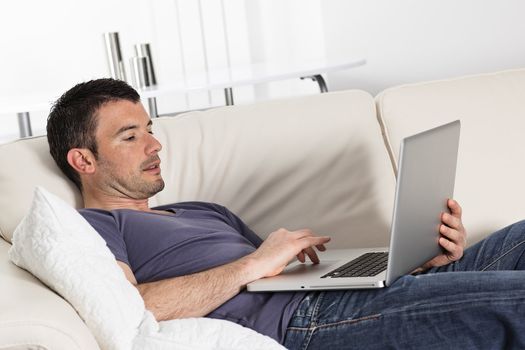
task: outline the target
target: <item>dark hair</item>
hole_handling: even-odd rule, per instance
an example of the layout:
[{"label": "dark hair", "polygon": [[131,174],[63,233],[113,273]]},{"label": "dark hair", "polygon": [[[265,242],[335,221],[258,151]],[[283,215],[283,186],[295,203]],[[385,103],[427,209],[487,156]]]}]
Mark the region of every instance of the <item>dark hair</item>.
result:
[{"label": "dark hair", "polygon": [[121,100],[126,100],[136,103],[140,101],[140,97],[136,90],[123,81],[107,78],[103,78],[78,84],[63,94],[53,105],[47,120],[47,137],[51,154],[57,164],[64,174],[82,191],[82,186],[79,175],[69,164],[67,160],[67,154],[71,148],[88,148],[94,155],[96,159],[98,155],[95,134],[97,126],[97,112],[105,103]]}]

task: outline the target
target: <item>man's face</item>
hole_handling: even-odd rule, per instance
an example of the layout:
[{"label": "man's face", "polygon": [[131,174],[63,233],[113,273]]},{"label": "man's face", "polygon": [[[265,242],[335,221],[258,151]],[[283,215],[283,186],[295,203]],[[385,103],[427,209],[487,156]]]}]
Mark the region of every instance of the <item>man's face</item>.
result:
[{"label": "man's face", "polygon": [[146,199],[161,191],[164,187],[164,182],[161,175],[159,152],[162,146],[152,134],[151,127],[151,121],[142,104],[123,100],[107,103],[99,109],[96,116],[98,123],[95,135],[98,148],[98,158],[96,162],[96,174],[97,183],[101,190],[114,195],[137,199]]}]

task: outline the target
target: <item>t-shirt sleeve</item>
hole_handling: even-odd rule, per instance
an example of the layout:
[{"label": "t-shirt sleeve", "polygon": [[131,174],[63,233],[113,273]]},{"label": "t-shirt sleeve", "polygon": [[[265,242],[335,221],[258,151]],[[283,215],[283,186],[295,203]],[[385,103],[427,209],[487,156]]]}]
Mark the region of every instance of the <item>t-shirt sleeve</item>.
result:
[{"label": "t-shirt sleeve", "polygon": [[229,221],[229,224],[236,229],[245,237],[258,248],[262,244],[263,240],[246,225],[239,217],[224,206],[216,205],[219,209],[226,217]]},{"label": "t-shirt sleeve", "polygon": [[124,262],[129,266],[130,265],[127,252],[126,246],[122,232],[119,230],[114,218],[109,212],[101,210],[91,209],[80,209],[79,213],[84,217],[106,242],[106,244],[117,260]]}]

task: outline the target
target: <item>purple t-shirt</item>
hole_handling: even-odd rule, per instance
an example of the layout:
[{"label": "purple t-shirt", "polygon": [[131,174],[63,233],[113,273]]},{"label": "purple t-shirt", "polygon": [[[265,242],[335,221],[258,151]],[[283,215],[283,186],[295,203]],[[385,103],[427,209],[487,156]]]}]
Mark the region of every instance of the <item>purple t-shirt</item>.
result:
[{"label": "purple t-shirt", "polygon": [[[234,261],[256,250],[263,241],[254,233],[236,216],[224,207],[216,204],[200,202],[185,202],[158,207],[154,209],[171,211],[174,215],[169,215],[126,209],[108,211],[97,209],[80,209],[80,213],[106,241],[107,245],[117,259],[129,265],[135,276],[138,283],[150,282],[199,272]],[[210,313],[207,317],[230,320],[269,336],[282,343],[288,323],[304,294],[291,292],[267,293],[241,292]]]}]

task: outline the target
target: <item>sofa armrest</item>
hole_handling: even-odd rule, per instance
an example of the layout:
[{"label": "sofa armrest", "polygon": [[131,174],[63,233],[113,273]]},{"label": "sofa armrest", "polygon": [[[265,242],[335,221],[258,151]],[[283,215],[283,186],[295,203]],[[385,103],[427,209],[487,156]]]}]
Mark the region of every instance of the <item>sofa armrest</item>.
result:
[{"label": "sofa armrest", "polygon": [[44,285],[37,279],[27,272],[19,268],[10,261],[7,253],[11,245],[0,238],[0,286],[2,286],[2,297],[0,301],[0,348],[21,346],[22,347],[33,346],[37,348],[64,350],[77,349],[99,349],[98,345],[87,327],[72,307],[63,299]]}]

